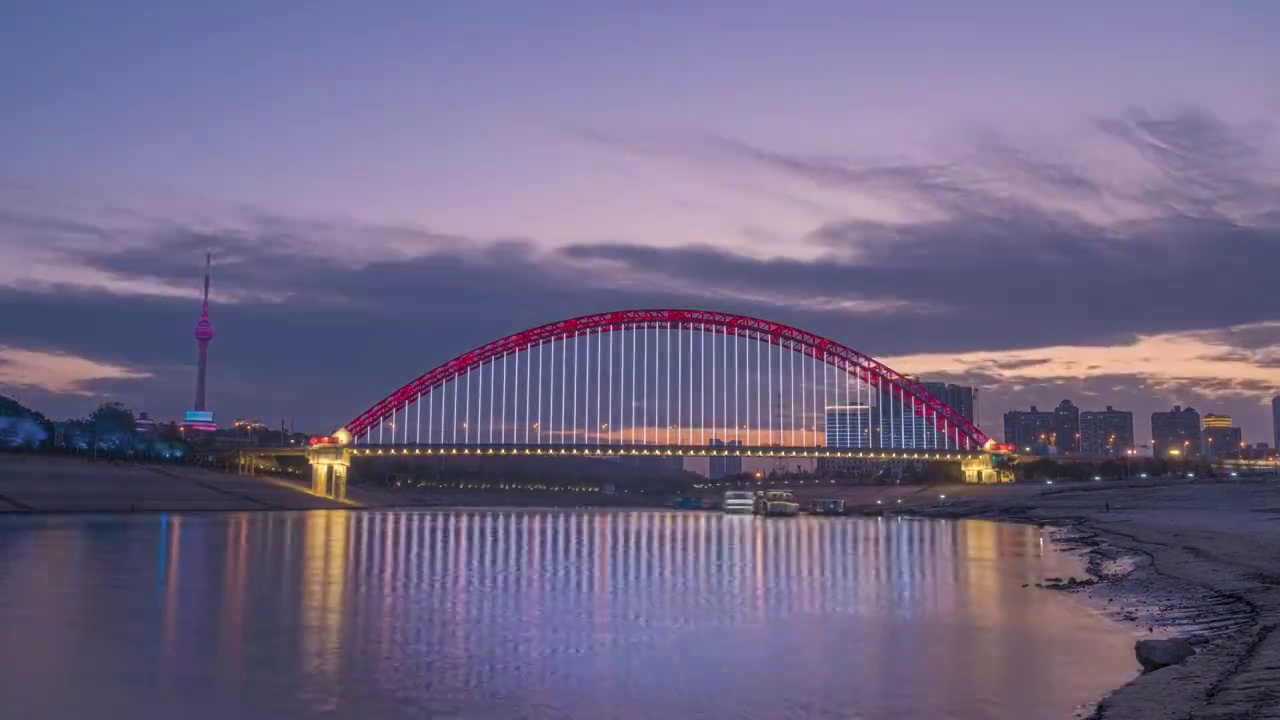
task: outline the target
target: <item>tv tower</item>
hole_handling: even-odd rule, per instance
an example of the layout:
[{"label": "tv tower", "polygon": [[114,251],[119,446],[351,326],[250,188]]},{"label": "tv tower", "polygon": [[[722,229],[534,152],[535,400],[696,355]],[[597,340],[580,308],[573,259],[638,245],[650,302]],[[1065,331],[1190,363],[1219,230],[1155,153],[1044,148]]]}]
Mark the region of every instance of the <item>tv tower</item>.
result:
[{"label": "tv tower", "polygon": [[194,329],[194,336],[198,343],[199,353],[196,391],[194,408],[186,414],[184,425],[201,430],[216,430],[212,413],[206,410],[206,385],[208,344],[214,335],[214,329],[208,317],[208,304],[211,275],[211,252],[206,252],[206,269],[204,280],[201,316]]}]

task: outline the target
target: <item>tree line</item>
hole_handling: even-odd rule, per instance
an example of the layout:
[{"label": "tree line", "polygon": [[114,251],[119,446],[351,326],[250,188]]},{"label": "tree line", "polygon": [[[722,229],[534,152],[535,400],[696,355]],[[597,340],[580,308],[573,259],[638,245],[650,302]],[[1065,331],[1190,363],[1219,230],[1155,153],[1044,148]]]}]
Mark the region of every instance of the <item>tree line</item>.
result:
[{"label": "tree line", "polygon": [[191,446],[179,436],[175,425],[156,425],[154,429],[140,428],[137,417],[131,409],[119,402],[104,402],[86,417],[55,423],[41,412],[27,407],[10,397],[0,396],[0,450],[88,455],[94,457],[180,461],[192,458]]}]

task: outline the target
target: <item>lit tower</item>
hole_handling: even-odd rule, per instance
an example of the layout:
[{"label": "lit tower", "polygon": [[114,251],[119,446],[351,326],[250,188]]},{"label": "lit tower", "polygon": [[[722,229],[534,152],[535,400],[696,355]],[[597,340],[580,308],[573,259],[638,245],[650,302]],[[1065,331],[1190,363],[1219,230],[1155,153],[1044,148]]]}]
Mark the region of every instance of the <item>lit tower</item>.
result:
[{"label": "lit tower", "polygon": [[211,274],[211,251],[206,256],[206,270],[204,279],[201,316],[194,329],[194,336],[198,343],[199,353],[196,391],[194,408],[186,414],[184,426],[200,430],[216,430],[212,413],[206,410],[206,385],[208,344],[214,335],[214,329],[208,317],[208,304]]},{"label": "lit tower", "polygon": [[208,301],[210,284],[211,264],[211,253],[206,253],[206,272],[204,278],[202,306],[201,316],[195,327],[194,334],[199,346],[198,372],[194,410],[199,411],[205,411],[206,397],[207,350],[210,341],[214,335],[214,329],[208,318]]}]

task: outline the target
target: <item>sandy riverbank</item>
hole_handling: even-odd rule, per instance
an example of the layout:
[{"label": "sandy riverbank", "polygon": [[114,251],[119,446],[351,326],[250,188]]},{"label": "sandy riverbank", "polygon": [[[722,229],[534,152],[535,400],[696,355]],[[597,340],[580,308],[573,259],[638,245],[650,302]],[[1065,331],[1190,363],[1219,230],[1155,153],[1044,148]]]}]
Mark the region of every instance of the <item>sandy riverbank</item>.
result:
[{"label": "sandy riverbank", "polygon": [[1185,637],[1196,645],[1199,653],[1183,665],[1144,674],[1103,701],[1093,717],[1108,720],[1161,720],[1218,718],[1238,720],[1271,720],[1280,718],[1280,604],[1280,482],[1272,481],[1157,481],[1024,487],[976,494],[922,511],[918,514],[946,517],[977,517],[1042,523],[1067,528],[1064,541],[1087,552],[1092,567],[1104,581],[1076,591],[1147,633]]},{"label": "sandy riverbank", "polygon": [[177,512],[329,509],[349,506],[331,500],[315,496],[301,483],[282,480],[248,477],[184,466],[148,465],[41,455],[0,454],[0,515],[10,512],[81,513],[148,512],[166,511]]},{"label": "sandy riverbank", "polygon": [[0,517],[7,513],[213,512],[224,511],[397,508],[502,507],[661,507],[667,498],[661,495],[542,491],[403,490],[394,492],[363,486],[350,486],[346,503],[312,495],[308,484],[295,480],[261,476],[240,476],[230,473],[177,465],[156,465],[29,454],[0,454]]}]

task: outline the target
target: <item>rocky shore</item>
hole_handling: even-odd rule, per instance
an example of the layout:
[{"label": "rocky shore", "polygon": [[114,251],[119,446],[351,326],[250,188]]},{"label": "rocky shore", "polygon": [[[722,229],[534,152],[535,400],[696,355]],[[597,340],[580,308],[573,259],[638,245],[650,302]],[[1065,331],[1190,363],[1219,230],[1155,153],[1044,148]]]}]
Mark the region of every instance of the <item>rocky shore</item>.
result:
[{"label": "rocky shore", "polygon": [[1025,488],[991,492],[918,510],[914,514],[937,517],[967,517],[1036,523],[1055,528],[1061,542],[1086,554],[1097,583],[1059,583],[1053,589],[1077,593],[1121,620],[1135,624],[1143,635],[1154,638],[1175,637],[1189,641],[1197,652],[1183,663],[1147,672],[1101,701],[1091,713],[1098,720],[1176,720],[1191,719],[1280,720],[1280,557],[1280,481],[1254,480],[1091,482],[1041,487],[1034,495]]}]

